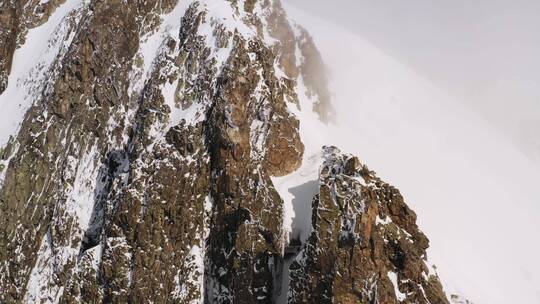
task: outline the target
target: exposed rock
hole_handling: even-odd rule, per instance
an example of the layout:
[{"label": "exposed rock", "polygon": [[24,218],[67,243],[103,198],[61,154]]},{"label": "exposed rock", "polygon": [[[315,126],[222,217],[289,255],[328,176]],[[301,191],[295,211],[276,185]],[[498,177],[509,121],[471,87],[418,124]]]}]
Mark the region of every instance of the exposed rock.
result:
[{"label": "exposed rock", "polygon": [[415,213],[408,208],[398,190],[381,180],[355,157],[343,154],[336,148],[327,146],[324,150],[324,162],[320,170],[319,187],[319,194],[314,197],[312,205],[312,231],[308,240],[291,266],[291,284],[288,296],[290,303],[448,303],[437,276],[429,271],[426,261],[427,238],[417,227]]},{"label": "exposed rock", "polygon": [[8,79],[11,69],[11,65],[14,51],[16,46],[16,42],[18,22],[17,12],[14,4],[10,1],[4,1],[0,3],[0,25],[2,29],[0,32],[0,94],[5,90],[8,84]]},{"label": "exposed rock", "polygon": [[[0,95],[6,87],[17,45],[25,45],[29,30],[43,25],[58,11],[63,13],[52,37],[44,37],[48,49],[55,50],[51,65],[37,64],[17,85],[32,101],[18,131],[0,151],[0,303],[148,303],[275,303],[283,267],[285,243],[284,204],[270,177],[289,175],[301,166],[305,149],[299,134],[300,119],[293,114],[300,94],[309,96],[314,108],[322,120],[331,121],[332,113],[323,62],[307,32],[290,23],[278,0],[250,1],[101,0],[47,1],[3,1],[0,5]],[[355,158],[327,157],[326,166],[342,167],[345,173],[323,171],[320,195],[314,201],[314,210],[325,217],[324,239],[319,239],[320,218],[314,217],[315,233],[300,255],[310,257],[311,264],[294,264],[291,302],[312,299],[344,303],[377,297],[382,301],[395,298],[387,271],[394,271],[408,302],[435,303],[445,297],[436,276],[424,277],[427,239],[416,227],[414,213],[406,207],[395,189],[381,182]],[[348,199],[337,203],[332,195],[335,179],[348,183],[341,191]],[[331,290],[318,289],[313,277],[320,272],[322,284]],[[393,221],[384,225],[377,224],[377,215]],[[312,255],[325,245],[331,250],[323,255]],[[358,290],[368,290],[361,297]]]}]

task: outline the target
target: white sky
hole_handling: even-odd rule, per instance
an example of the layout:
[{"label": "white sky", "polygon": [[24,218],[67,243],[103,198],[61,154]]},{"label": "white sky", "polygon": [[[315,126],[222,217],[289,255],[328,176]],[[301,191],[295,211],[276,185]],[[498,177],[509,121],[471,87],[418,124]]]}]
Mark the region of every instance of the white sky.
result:
[{"label": "white sky", "polygon": [[[540,214],[540,166],[534,161],[535,147],[531,143],[540,128],[540,112],[538,100],[538,61],[533,55],[533,49],[538,47],[538,40],[528,26],[532,21],[533,5],[528,9],[503,10],[505,5],[478,1],[466,8],[438,1],[438,6],[422,1],[372,1],[326,1],[284,0],[289,14],[312,33],[329,68],[339,125],[331,129],[325,141],[357,155],[383,178],[400,189],[410,206],[417,212],[419,224],[430,240],[429,260],[436,264],[448,292],[463,294],[477,304],[540,303],[540,264],[537,260],[539,250]],[[506,23],[516,31],[513,36]]]}]

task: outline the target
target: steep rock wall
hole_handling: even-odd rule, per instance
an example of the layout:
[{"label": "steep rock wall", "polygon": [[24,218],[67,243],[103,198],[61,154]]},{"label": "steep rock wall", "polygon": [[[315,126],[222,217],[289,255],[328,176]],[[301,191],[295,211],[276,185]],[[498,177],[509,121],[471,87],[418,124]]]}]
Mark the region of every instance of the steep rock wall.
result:
[{"label": "steep rock wall", "polygon": [[[284,176],[297,170],[304,160],[304,146],[299,134],[299,119],[290,108],[299,108],[298,95],[309,95],[314,104],[300,111],[315,111],[324,122],[333,119],[323,62],[307,31],[290,22],[278,1],[203,0],[197,1],[154,0],[150,1],[97,0],[35,1],[5,1],[0,4],[0,105],[27,105],[19,122],[16,114],[11,119],[18,125],[1,136],[10,139],[0,145],[0,303],[142,303],[151,300],[157,303],[274,303],[280,292],[288,234],[283,222],[284,204],[270,177]],[[312,268],[294,265],[290,301],[298,301],[299,294],[318,294],[311,284],[299,291],[298,278],[312,278]],[[12,59],[27,45],[43,47],[34,51],[43,56],[20,75]],[[427,242],[407,214],[396,214],[395,222],[409,223],[419,239],[411,246],[416,265],[423,259]],[[347,284],[333,278],[326,283],[336,287],[329,300],[339,304],[352,293]],[[338,263],[351,263],[334,243],[342,241],[329,234],[327,241]],[[361,283],[377,269],[394,269],[402,282],[402,272],[388,266],[349,274]],[[442,290],[423,286],[426,292],[435,292],[429,303],[435,303]],[[325,187],[321,187],[320,204],[331,204]],[[55,25],[41,37],[32,30]],[[364,201],[363,193],[351,193],[351,199]],[[339,267],[327,266],[328,275],[334,275]],[[415,271],[403,275],[419,282]],[[388,280],[377,279],[376,284],[388,285]],[[365,213],[359,207],[349,213]],[[354,258],[356,266],[366,261]],[[362,225],[356,233],[366,234]],[[417,284],[410,289],[418,293]]]}]

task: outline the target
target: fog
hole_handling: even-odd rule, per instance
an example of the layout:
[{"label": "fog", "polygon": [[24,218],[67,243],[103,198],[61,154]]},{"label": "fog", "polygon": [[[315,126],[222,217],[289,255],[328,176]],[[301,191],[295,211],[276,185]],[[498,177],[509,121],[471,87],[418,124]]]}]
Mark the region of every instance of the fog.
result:
[{"label": "fog", "polygon": [[285,4],[290,16],[308,29],[318,44],[331,76],[333,97],[338,119],[325,140],[357,155],[382,177],[399,188],[412,208],[417,212],[419,224],[430,240],[429,260],[438,266],[438,272],[449,294],[461,294],[476,303],[540,303],[540,264],[537,259],[539,249],[540,217],[540,175],[538,139],[540,127],[539,62],[535,55],[540,53],[539,38],[534,33],[538,28],[538,5],[531,2],[494,2],[478,1],[474,3],[411,1],[326,1],[286,0]]},{"label": "fog", "polygon": [[407,1],[391,0],[387,1],[347,0],[324,1],[318,0],[284,0],[288,4],[333,23],[340,25],[375,45],[394,58],[428,79],[487,120],[531,158],[540,161],[540,36],[540,2],[533,0],[501,1],[489,0],[467,1],[431,1],[425,0]]}]

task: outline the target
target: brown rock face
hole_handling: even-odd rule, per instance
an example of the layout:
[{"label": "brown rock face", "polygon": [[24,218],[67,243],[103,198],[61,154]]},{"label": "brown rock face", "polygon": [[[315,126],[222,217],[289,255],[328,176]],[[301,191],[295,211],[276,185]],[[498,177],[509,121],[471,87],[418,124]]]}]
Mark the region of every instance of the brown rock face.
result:
[{"label": "brown rock face", "polygon": [[0,25],[2,29],[0,32],[0,95],[6,88],[8,83],[8,79],[11,69],[11,64],[16,44],[18,21],[17,11],[15,5],[10,1],[3,1],[0,5]]},{"label": "brown rock face", "polygon": [[291,266],[290,273],[291,282],[288,303],[448,303],[437,276],[431,275],[425,263],[428,241],[424,234],[417,229],[415,213],[408,208],[398,190],[378,178],[355,157],[343,154],[335,147],[325,147],[324,152],[324,162],[320,171],[319,194],[314,197],[312,205],[312,234]]},{"label": "brown rock face", "polygon": [[63,4],[67,0],[51,0],[47,1],[33,0],[20,0],[16,1],[1,1],[0,6],[0,94],[5,90],[8,84],[8,79],[11,69],[14,52],[17,47],[24,43],[28,30],[41,25],[47,21],[59,5]]},{"label": "brown rock face", "polygon": [[[43,37],[47,50],[55,50],[51,64],[38,63],[16,86],[31,98],[30,106],[8,144],[0,148],[0,303],[255,303],[275,303],[283,270],[285,241],[284,204],[270,177],[285,176],[301,167],[305,149],[299,134],[300,120],[292,113],[297,110],[299,90],[304,87],[313,102],[313,108],[324,121],[332,116],[322,61],[308,33],[290,24],[279,1],[68,0],[0,2],[0,97],[6,86],[17,48],[34,38],[27,31],[45,25],[50,19],[60,23],[49,37]],[[377,298],[383,304],[396,299],[388,272],[395,273],[400,289],[411,303],[440,303],[444,297],[436,277],[424,277],[427,240],[416,227],[414,213],[406,207],[396,190],[381,182],[355,159],[327,157],[325,165],[343,171],[323,171],[320,194],[314,201],[314,233],[293,267],[290,302],[345,303]],[[336,186],[346,199],[336,198]]]},{"label": "brown rock face", "polygon": [[[271,184],[269,176],[289,174],[300,165],[304,149],[298,134],[298,120],[288,111],[285,99],[294,80],[276,77],[275,55],[264,41],[265,33],[241,34],[234,28],[228,27],[203,3],[180,4],[173,1],[150,1],[129,5],[124,1],[89,1],[65,16],[66,36],[74,37],[65,53],[59,54],[42,89],[43,94],[27,113],[18,136],[2,153],[2,159],[10,159],[0,193],[1,211],[0,268],[0,301],[5,302],[37,302],[53,298],[62,302],[142,302],[152,298],[156,303],[209,301],[227,303],[233,301],[270,303],[273,297],[274,275],[280,268],[283,248],[282,201]],[[1,32],[14,37],[25,27],[12,21],[15,30]],[[37,20],[34,10],[18,12],[26,20]],[[243,16],[240,12],[234,13],[237,4],[223,1],[235,18]],[[275,6],[253,3],[252,8],[260,13]],[[161,19],[170,15],[177,30],[172,31]],[[156,49],[156,55],[145,59],[144,47]],[[254,14],[245,16],[259,25],[264,23]],[[154,36],[162,40],[148,42]],[[49,6],[63,3],[50,1]]]}]

